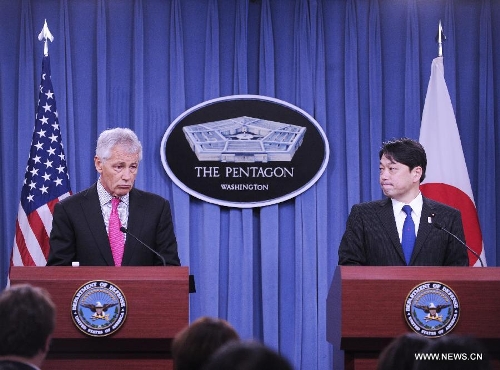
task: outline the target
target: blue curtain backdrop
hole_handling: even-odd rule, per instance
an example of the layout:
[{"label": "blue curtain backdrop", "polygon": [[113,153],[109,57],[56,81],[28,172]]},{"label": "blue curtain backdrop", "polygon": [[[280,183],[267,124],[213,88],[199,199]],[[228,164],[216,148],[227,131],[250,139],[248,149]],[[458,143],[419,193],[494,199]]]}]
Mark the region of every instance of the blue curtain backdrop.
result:
[{"label": "blue curtain backdrop", "polygon": [[[433,57],[437,56],[436,33],[441,19],[447,39],[444,45],[445,75],[455,111],[481,224],[488,266],[500,265],[500,202],[500,152],[494,144],[500,142],[500,0],[159,0],[0,0],[0,93],[1,207],[0,287],[6,283],[22,182],[32,134],[43,47],[36,38],[46,20],[55,39],[49,46],[53,81],[73,192],[80,191],[98,179],[92,162],[97,134],[108,127],[124,126],[136,130],[144,145],[144,156],[136,186],[158,193],[171,200],[181,260],[196,277],[198,292],[190,297],[191,320],[205,314],[228,319],[244,338],[257,338],[282,352],[298,369],[330,369],[333,354],[325,333],[327,291],[337,262],[337,248],[352,204],[382,197],[378,182],[378,150],[383,140],[404,136],[418,139],[421,115]],[[270,96],[295,104],[313,116],[325,130],[330,144],[330,162],[324,175],[312,188],[291,201],[255,209],[233,209],[207,204],[184,193],[168,179],[160,160],[160,141],[169,124],[183,111],[203,101],[222,96],[247,93]]]}]

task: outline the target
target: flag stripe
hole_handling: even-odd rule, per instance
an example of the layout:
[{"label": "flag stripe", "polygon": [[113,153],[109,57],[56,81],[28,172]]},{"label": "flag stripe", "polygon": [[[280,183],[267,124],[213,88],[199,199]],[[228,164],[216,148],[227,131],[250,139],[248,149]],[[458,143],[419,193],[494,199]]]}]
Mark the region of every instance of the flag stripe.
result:
[{"label": "flag stripe", "polygon": [[[37,211],[31,212],[27,217],[29,227],[26,228],[25,238],[26,240],[26,245],[33,257],[35,259],[33,254],[37,253],[36,249],[43,249],[46,242],[48,245],[48,240],[47,233],[45,229],[41,219],[37,209]],[[42,212],[44,211],[43,206],[38,209]]]},{"label": "flag stripe", "polygon": [[[34,261],[36,266],[42,265],[46,265],[46,259],[44,253],[48,255],[49,247],[49,238],[42,222],[38,210],[31,213],[27,218],[28,222],[31,227],[25,235],[26,241],[26,245]],[[43,206],[38,209],[43,213]]]},{"label": "flag stripe", "polygon": [[33,266],[35,265],[33,260],[26,245],[26,241],[19,222],[20,221],[16,222],[16,227],[15,244],[13,250],[18,258],[14,259],[12,264],[17,265]]}]

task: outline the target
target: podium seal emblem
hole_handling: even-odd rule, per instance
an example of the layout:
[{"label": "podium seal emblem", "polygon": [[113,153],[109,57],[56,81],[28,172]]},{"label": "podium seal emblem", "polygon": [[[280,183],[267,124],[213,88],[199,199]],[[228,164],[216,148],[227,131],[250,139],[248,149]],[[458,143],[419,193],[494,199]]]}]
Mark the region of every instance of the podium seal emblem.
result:
[{"label": "podium seal emblem", "polygon": [[90,281],[80,287],[76,292],[72,300],[71,311],[74,323],[78,329],[87,335],[95,337],[107,336],[118,330],[123,324],[125,320],[127,312],[127,305],[125,297],[123,293],[117,286],[110,282],[101,280]]},{"label": "podium seal emblem", "polygon": [[405,300],[404,311],[405,318],[411,329],[417,333],[427,337],[437,337],[445,335],[455,327],[458,321],[460,310],[459,301],[454,291],[448,286],[440,282],[431,281],[422,283],[412,289]]}]

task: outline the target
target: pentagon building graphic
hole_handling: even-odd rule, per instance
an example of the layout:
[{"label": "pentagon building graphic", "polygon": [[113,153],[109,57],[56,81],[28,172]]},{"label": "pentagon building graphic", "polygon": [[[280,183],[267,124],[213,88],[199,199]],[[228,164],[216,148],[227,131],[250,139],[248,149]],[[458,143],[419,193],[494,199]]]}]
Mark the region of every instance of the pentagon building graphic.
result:
[{"label": "pentagon building graphic", "polygon": [[295,153],[302,143],[306,131],[305,127],[298,126],[285,123],[270,121],[262,119],[243,116],[241,117],[193,125],[184,127],[183,131],[190,146],[200,161],[243,162],[291,161]]}]

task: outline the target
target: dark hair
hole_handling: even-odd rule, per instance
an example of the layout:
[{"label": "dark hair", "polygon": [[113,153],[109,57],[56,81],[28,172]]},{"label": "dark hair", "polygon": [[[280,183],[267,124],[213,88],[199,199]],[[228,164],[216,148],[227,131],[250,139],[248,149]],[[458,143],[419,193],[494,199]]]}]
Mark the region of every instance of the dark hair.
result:
[{"label": "dark hair", "polygon": [[491,370],[490,358],[485,348],[479,340],[471,336],[453,335],[449,334],[445,336],[431,340],[431,342],[423,351],[424,353],[435,356],[444,356],[437,359],[429,360],[417,360],[414,364],[414,369],[419,370]]},{"label": "dark hair", "polygon": [[226,321],[218,318],[202,317],[193,322],[191,325],[186,327],[176,335],[172,344],[172,353],[175,370],[200,370],[212,354],[223,345],[231,341],[239,341],[239,336],[233,327]]},{"label": "dark hair", "polygon": [[204,370],[292,370],[292,367],[288,361],[278,353],[263,344],[251,341],[253,342],[235,342],[229,343],[217,351],[208,363]]},{"label": "dark hair", "polygon": [[388,370],[411,369],[415,360],[415,354],[423,351],[423,348],[431,341],[427,337],[414,333],[406,333],[394,339],[388,346],[384,348],[379,357],[378,361],[377,370]]},{"label": "dark hair", "polygon": [[427,163],[427,159],[425,151],[422,145],[417,141],[407,138],[402,138],[400,139],[396,139],[384,142],[379,152],[379,159],[381,159],[383,155],[392,161],[401,163],[408,166],[411,171],[416,167],[420,166],[422,169],[422,174],[420,179],[420,183],[425,179],[425,175]]},{"label": "dark hair", "polygon": [[42,288],[32,286],[28,284],[23,284],[19,285],[15,285],[3,291],[0,295],[0,356],[14,355],[26,358],[32,358],[40,352],[46,349],[47,340],[53,332],[55,328],[55,306],[46,290]]}]

